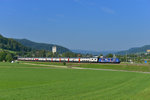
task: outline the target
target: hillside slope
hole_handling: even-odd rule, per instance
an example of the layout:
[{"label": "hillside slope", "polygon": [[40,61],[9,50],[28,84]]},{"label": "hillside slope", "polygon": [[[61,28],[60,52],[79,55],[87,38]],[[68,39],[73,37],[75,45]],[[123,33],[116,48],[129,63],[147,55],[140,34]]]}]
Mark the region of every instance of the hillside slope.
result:
[{"label": "hillside slope", "polygon": [[31,48],[26,47],[14,40],[9,38],[6,38],[1,35],[0,36],[0,49],[2,49],[14,51],[25,51],[26,52],[31,51]]},{"label": "hillside slope", "polygon": [[125,55],[126,53],[129,54],[141,53],[145,53],[146,51],[150,49],[150,45],[144,45],[146,46],[132,48],[131,49],[118,52],[115,54],[120,54]]},{"label": "hillside slope", "polygon": [[[26,39],[14,39],[23,45],[34,49],[43,50],[43,49],[46,50],[52,51],[52,46],[53,46],[55,45],[53,44],[39,43],[34,42]],[[70,50],[64,47],[57,45],[54,46],[57,46],[57,51],[60,53],[70,52]]]}]

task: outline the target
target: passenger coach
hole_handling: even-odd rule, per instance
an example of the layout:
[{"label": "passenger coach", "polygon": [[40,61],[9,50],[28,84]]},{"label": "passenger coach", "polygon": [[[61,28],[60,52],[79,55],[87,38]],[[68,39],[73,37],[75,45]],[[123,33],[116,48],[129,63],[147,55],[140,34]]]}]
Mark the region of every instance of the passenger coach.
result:
[{"label": "passenger coach", "polygon": [[120,60],[117,58],[25,58],[19,57],[18,60],[21,61],[32,61],[47,62],[74,62],[81,63],[79,62],[84,63],[120,63]]}]

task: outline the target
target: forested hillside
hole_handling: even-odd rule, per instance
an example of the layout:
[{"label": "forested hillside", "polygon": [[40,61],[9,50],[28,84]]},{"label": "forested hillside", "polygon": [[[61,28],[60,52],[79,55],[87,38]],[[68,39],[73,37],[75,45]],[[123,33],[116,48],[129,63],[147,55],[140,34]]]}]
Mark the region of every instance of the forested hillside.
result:
[{"label": "forested hillside", "polygon": [[[9,62],[18,57],[75,57],[79,56],[77,54],[70,51],[69,49],[56,45],[57,47],[57,53],[52,53],[51,50],[53,45],[49,44],[40,43],[36,43],[28,40],[19,40],[21,41],[20,43],[17,41],[16,40],[4,37],[1,34],[0,37],[0,61],[9,61]],[[27,46],[24,46],[25,45]],[[31,47],[33,48],[30,48]]]},{"label": "forested hillside", "polygon": [[146,45],[142,47],[131,48],[131,49],[118,52],[115,54],[123,54],[121,55],[129,54],[133,54],[140,53],[144,53],[148,50],[150,49],[150,45]]},{"label": "forested hillside", "polygon": [[31,51],[31,48],[26,47],[14,40],[9,38],[6,38],[1,35],[0,36],[0,49],[4,49],[14,51],[23,51],[27,52]]},{"label": "forested hillside", "polygon": [[[28,47],[39,50],[46,50],[51,51],[52,50],[52,46],[53,46],[55,45],[53,44],[39,43],[34,42],[26,39],[14,39],[23,45],[27,47]],[[57,46],[57,52],[61,53],[70,52],[72,52],[70,50],[64,47],[57,45],[54,46]]]},{"label": "forested hillside", "polygon": [[78,53],[74,53],[68,49],[61,46],[56,45],[55,46],[57,46],[57,51],[56,53],[52,53],[52,48],[53,44],[37,43],[33,42],[29,40],[23,39],[19,39],[13,40],[15,39],[6,38],[1,35],[0,36],[0,61],[9,61],[9,62],[18,57],[89,57],[89,55],[86,55]]}]

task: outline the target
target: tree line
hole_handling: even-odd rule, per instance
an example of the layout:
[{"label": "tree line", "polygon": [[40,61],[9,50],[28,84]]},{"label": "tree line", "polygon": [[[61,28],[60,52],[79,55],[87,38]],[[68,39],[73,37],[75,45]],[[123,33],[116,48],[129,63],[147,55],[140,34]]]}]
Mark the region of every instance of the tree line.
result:
[{"label": "tree line", "polygon": [[14,55],[8,52],[1,50],[0,53],[0,61],[3,62],[1,61],[6,62],[6,61],[9,62],[13,61],[14,57],[13,59]]},{"label": "tree line", "polygon": [[24,46],[16,41],[12,39],[6,38],[1,35],[0,36],[0,48],[3,49],[15,51],[21,51],[30,52],[32,49]]}]

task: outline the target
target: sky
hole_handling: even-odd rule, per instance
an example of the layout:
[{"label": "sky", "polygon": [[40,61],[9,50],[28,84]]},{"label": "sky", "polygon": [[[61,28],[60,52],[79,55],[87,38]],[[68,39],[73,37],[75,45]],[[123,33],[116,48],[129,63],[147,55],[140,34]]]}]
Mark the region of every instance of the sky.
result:
[{"label": "sky", "polygon": [[145,45],[150,45],[150,0],[0,0],[0,34],[6,37],[13,38],[18,38],[20,39],[25,38],[37,42],[56,44],[64,46],[70,49],[93,50],[97,51],[112,50],[124,50],[128,49],[132,47],[139,47]]}]

